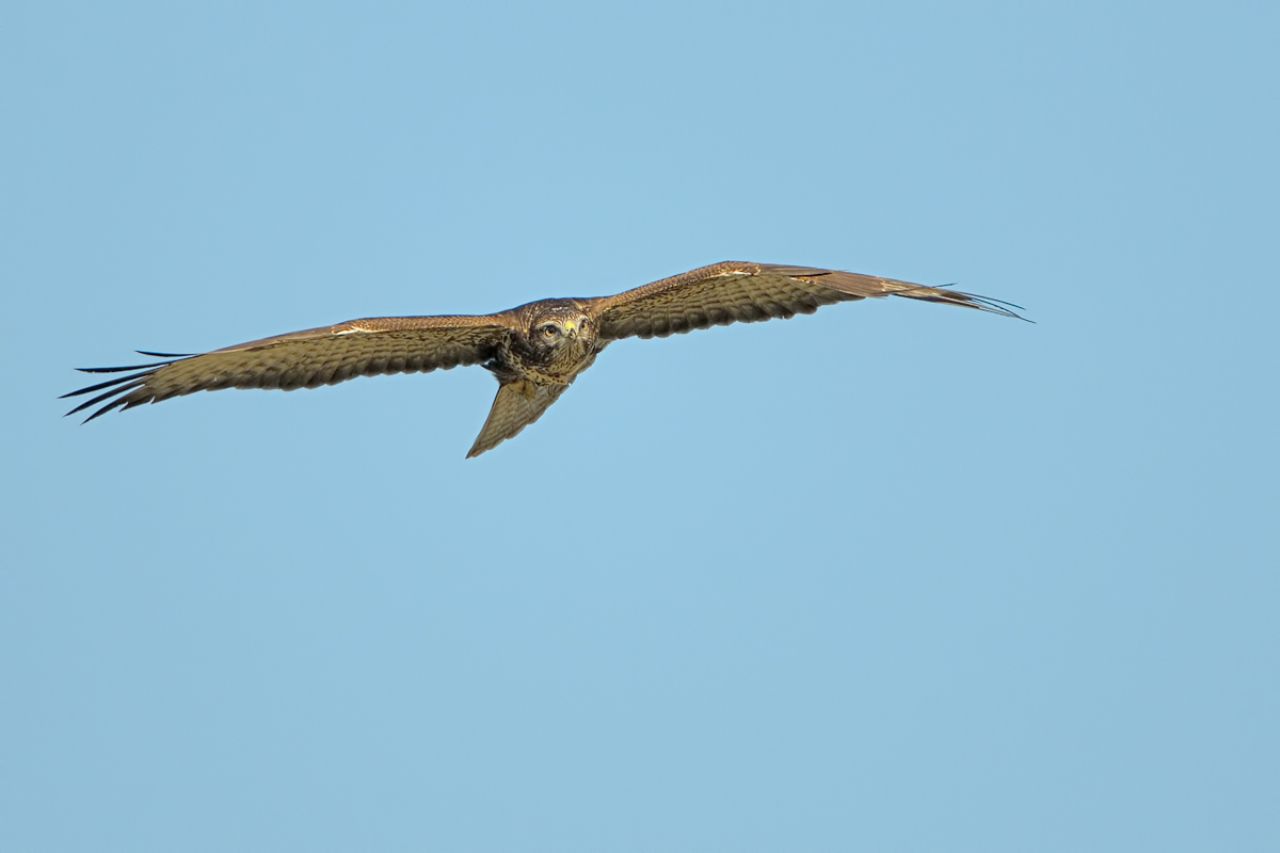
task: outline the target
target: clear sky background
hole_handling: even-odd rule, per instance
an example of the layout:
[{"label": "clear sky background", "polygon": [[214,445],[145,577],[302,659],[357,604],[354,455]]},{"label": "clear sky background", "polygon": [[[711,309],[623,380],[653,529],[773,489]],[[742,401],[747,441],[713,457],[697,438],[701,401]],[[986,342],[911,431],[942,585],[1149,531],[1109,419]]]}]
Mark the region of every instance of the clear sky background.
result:
[{"label": "clear sky background", "polygon": [[[444,851],[1259,851],[1280,849],[1280,666],[1276,366],[1280,17],[1272,3],[874,3],[788,4],[40,3],[6,4],[0,46],[5,397],[0,624],[0,848],[9,851],[439,850]],[[479,460],[463,461],[497,386],[481,369],[364,380],[309,392],[203,394],[77,426],[56,396],[84,382],[74,366],[131,363],[133,348],[186,352],[367,315],[491,311],[543,296],[603,294],[727,258],[829,266],[961,287],[1022,304],[1037,325],[902,300],[834,306],[812,317],[614,345],[539,424]]]}]

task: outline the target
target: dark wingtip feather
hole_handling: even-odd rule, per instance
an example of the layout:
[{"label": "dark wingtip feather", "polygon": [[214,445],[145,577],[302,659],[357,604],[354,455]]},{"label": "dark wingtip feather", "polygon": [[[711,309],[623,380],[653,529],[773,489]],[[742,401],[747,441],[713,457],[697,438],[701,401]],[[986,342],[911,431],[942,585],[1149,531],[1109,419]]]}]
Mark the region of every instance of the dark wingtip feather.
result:
[{"label": "dark wingtip feather", "polygon": [[165,353],[139,350],[134,352],[141,355],[169,359],[169,358],[178,359],[191,357],[196,354],[190,353]]},{"label": "dark wingtip feather", "polygon": [[974,307],[988,312],[1034,324],[1035,322],[1017,312],[1027,310],[1022,306],[1002,300],[959,291],[955,291],[971,300]]},{"label": "dark wingtip feather", "polygon": [[[135,370],[154,370],[190,356],[174,356],[176,357],[163,361],[144,364],[107,367],[76,368],[79,372],[92,373],[104,373],[121,372]],[[149,355],[149,353],[139,353]]]},{"label": "dark wingtip feather", "polygon": [[145,365],[135,365],[108,367],[82,368],[75,368],[77,371],[85,373],[108,373],[147,369],[156,365],[151,364]]},{"label": "dark wingtip feather", "polygon": [[78,396],[132,380],[142,378],[147,376],[155,371],[151,369],[146,369],[141,372],[111,379],[103,382],[88,386],[60,395],[59,399],[63,399]]},{"label": "dark wingtip feather", "polygon": [[[75,414],[104,400],[120,395],[112,404],[122,404],[126,398],[125,392],[142,385],[145,379],[138,379],[132,383],[112,388],[97,396],[83,402],[67,412],[65,416]],[[105,412],[97,412],[85,421],[90,420]]]},{"label": "dark wingtip feather", "polygon": [[82,426],[118,407],[125,405],[126,399],[122,397],[111,401],[102,406],[87,417],[81,423]]},{"label": "dark wingtip feather", "polygon": [[[953,289],[955,285],[951,283],[933,288],[924,288],[925,292],[899,291],[896,295],[962,306],[1034,324],[1035,323],[1017,312],[1027,310],[1019,305],[1007,301]],[[927,293],[931,289],[933,294]],[[938,296],[939,292],[945,295]]]},{"label": "dark wingtip feather", "polygon": [[145,384],[146,380],[157,371],[189,356],[185,355],[137,351],[142,355],[165,359],[147,364],[111,367],[77,368],[82,372],[95,374],[137,371],[71,391],[60,396],[60,400],[106,390],[102,393],[83,402],[67,412],[65,416],[75,414],[104,401],[111,400],[89,415],[82,423],[87,423],[118,407],[129,407],[149,400],[151,395],[146,395],[141,399],[131,396],[128,392]]}]

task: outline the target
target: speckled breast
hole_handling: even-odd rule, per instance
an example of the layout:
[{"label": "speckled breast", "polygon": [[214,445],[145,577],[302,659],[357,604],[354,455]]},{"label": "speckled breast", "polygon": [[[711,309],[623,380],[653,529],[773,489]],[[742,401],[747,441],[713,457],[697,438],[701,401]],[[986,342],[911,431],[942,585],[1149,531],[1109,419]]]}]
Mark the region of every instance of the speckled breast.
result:
[{"label": "speckled breast", "polygon": [[552,358],[545,360],[532,358],[518,347],[513,347],[509,341],[503,341],[496,360],[503,372],[527,379],[541,385],[568,385],[584,370],[591,366],[603,346],[583,350],[575,347],[566,347],[551,353]]}]

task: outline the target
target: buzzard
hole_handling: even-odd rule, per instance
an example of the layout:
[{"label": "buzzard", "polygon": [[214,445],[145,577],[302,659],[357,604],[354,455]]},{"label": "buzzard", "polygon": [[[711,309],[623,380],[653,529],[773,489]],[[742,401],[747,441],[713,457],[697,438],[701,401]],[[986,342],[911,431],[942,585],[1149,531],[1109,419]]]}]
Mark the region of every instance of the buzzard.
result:
[{"label": "buzzard", "polygon": [[84,423],[115,409],[127,409],[199,391],[232,388],[296,389],[336,383],[360,376],[446,369],[461,365],[481,365],[495,375],[500,386],[487,419],[467,458],[486,452],[537,420],[612,341],[630,337],[661,337],[734,322],[753,322],[810,313],[825,304],[889,295],[960,306],[1020,319],[1012,304],[972,294],[879,277],[825,269],[731,261],[705,266],[607,297],[543,299],[493,314],[367,318],[252,341],[201,354],[138,353],[158,360],[142,365],[80,369],[85,372],[126,374],[62,395],[67,398],[101,392],[73,408],[68,415],[96,406]]}]

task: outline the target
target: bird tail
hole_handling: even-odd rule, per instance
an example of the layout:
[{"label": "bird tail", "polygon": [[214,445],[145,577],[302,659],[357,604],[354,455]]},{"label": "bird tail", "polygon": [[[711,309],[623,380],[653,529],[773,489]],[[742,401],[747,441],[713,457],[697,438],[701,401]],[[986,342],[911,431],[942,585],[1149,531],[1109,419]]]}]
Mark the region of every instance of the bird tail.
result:
[{"label": "bird tail", "polygon": [[513,437],[530,424],[536,421],[560,396],[569,385],[539,385],[524,379],[502,382],[483,427],[466,457],[472,458],[491,449],[503,441]]}]

